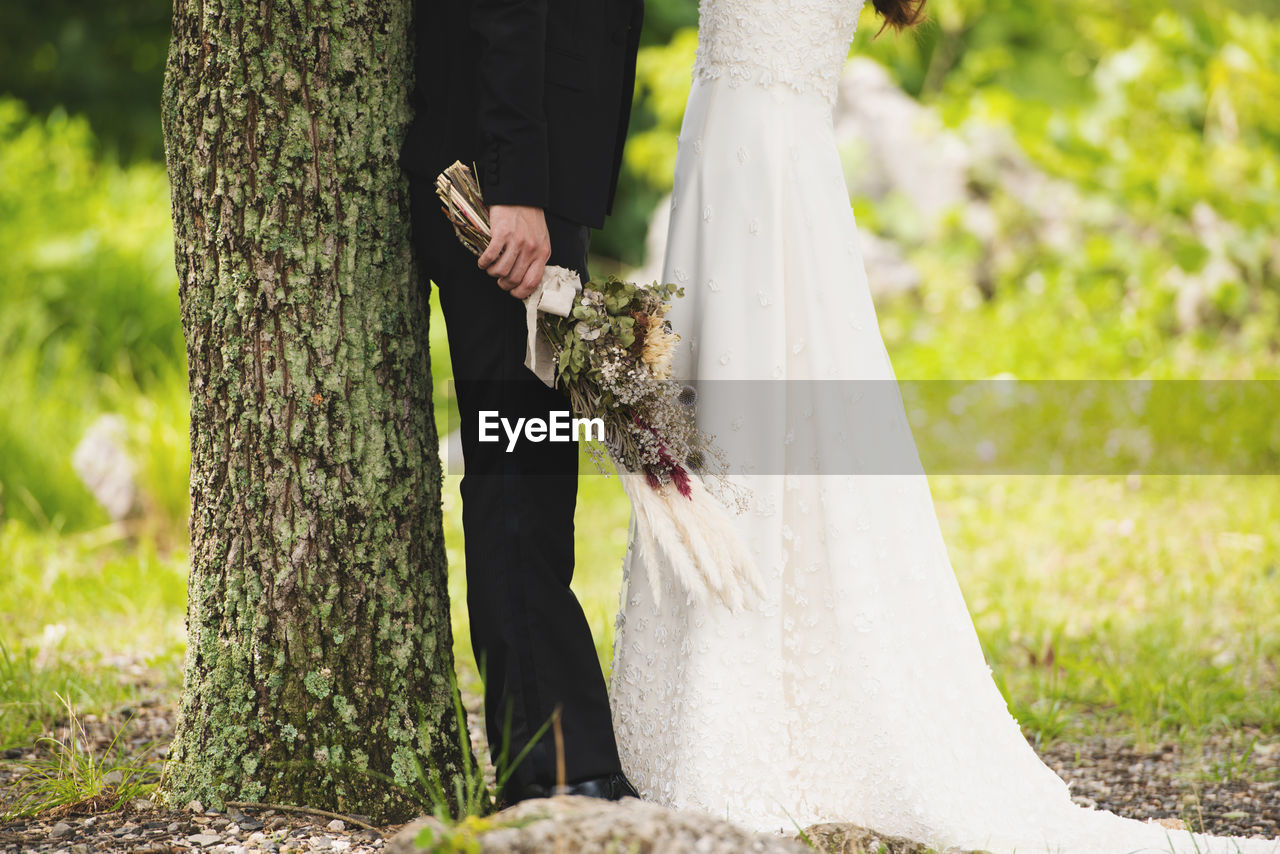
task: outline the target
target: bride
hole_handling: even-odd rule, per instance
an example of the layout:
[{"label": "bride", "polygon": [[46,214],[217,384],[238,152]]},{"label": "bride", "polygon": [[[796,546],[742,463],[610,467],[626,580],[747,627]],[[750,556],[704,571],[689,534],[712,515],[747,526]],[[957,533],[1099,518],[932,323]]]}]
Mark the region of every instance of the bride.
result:
[{"label": "bride", "polygon": [[[612,693],[614,723],[625,772],[647,799],[678,808],[704,811],[757,830],[786,832],[819,822],[847,822],[933,846],[999,852],[1278,852],[1280,841],[1204,836],[1075,806],[1066,787],[1028,745],[992,679],[950,564],[873,311],[832,128],[832,103],[860,11],[860,0],[701,0],[698,56],[678,151],[664,278],[686,288],[670,317],[684,340],[677,371],[703,389],[698,422],[722,444],[752,498],[738,522],[768,588],[763,606],[733,613],[715,604],[688,601],[634,541],[628,551],[615,646]],[[861,419],[910,450],[911,465],[872,475],[834,459],[841,454],[874,465],[871,447],[848,441],[844,425]],[[873,0],[890,24],[910,25],[922,0]],[[777,395],[785,388],[786,406],[742,406],[744,398]],[[857,398],[870,386],[893,389],[872,407]],[[649,579],[662,585],[656,602]]]}]

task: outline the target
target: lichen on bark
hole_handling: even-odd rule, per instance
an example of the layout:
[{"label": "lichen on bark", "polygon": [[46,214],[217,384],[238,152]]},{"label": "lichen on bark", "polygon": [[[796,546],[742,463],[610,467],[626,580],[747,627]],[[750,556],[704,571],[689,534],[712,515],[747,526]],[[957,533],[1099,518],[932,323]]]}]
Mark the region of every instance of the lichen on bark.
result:
[{"label": "lichen on bark", "polygon": [[163,111],[191,404],[191,555],[184,692],[163,788],[170,803],[262,800],[309,805],[395,821],[421,809],[416,769],[439,768],[449,791],[461,765],[451,697],[453,666],[440,502],[440,462],[432,412],[425,295],[412,272],[406,183],[396,159],[409,117],[411,0],[260,0],[175,0]]}]

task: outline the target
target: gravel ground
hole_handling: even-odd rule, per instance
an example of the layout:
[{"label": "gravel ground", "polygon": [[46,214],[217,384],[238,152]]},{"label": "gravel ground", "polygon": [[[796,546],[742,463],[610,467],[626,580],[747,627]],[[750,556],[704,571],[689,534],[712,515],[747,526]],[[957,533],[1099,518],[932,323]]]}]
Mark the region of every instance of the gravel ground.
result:
[{"label": "gravel ground", "polygon": [[1046,763],[1071,784],[1074,799],[1083,805],[1094,806],[1139,819],[1179,817],[1193,830],[1219,834],[1280,838],[1280,738],[1246,730],[1208,740],[1201,751],[1191,752],[1169,743],[1142,750],[1117,738],[1095,738],[1073,744],[1056,744],[1041,753]]},{"label": "gravel ground", "polygon": [[[1080,742],[1055,744],[1041,753],[1046,762],[1070,783],[1076,801],[1136,818],[1181,818],[1193,829],[1222,834],[1280,837],[1280,738],[1245,731],[1209,741],[1197,752],[1169,744],[1140,749],[1119,739],[1093,738]],[[0,825],[0,852],[64,852],[68,854],[95,854],[99,852],[169,852],[204,849],[213,852],[289,852],[300,851],[379,852],[402,825],[366,829],[353,822],[267,809],[215,813],[196,803],[183,810],[159,810],[145,801],[136,801],[115,812],[104,812],[110,802]],[[134,715],[125,738],[132,750],[150,749],[152,756],[163,757],[172,725],[172,709],[156,700],[129,711]],[[0,762],[0,803],[23,771],[23,761],[35,758],[34,750],[9,751]],[[102,750],[124,719],[102,721],[87,716],[83,722],[90,739]],[[479,723],[477,697],[466,700],[474,728]],[[477,738],[477,750],[483,755],[483,743]]]},{"label": "gravel ground", "polygon": [[66,852],[70,854],[95,854],[99,852],[136,852],[142,854],[206,849],[212,852],[298,852],[303,851],[378,852],[400,826],[390,826],[377,830],[349,827],[342,821],[279,813],[275,811],[233,810],[227,813],[156,810],[130,807],[118,812],[89,817],[67,816],[57,819],[17,822],[0,829],[0,850],[7,852]]}]

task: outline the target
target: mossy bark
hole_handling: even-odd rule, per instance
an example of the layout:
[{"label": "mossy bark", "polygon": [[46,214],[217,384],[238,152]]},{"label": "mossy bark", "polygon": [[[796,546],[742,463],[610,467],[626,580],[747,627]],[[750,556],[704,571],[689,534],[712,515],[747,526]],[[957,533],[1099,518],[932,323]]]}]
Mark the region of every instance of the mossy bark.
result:
[{"label": "mossy bark", "polygon": [[409,117],[411,0],[176,0],[163,110],[191,403],[191,550],[185,686],[163,789],[170,802],[272,801],[320,807],[392,821],[421,810],[416,768],[440,769],[448,792],[461,760],[451,698],[452,652],[440,503],[440,468],[432,410],[425,295],[412,276],[407,187],[396,157]]}]

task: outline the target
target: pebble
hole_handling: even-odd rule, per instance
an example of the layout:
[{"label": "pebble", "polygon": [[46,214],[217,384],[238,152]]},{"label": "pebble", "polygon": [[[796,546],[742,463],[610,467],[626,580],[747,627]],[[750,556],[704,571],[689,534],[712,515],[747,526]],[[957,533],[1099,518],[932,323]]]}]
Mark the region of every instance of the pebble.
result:
[{"label": "pebble", "polygon": [[186,841],[194,845],[205,847],[212,845],[221,841],[221,835],[210,833],[203,833],[199,834],[194,834],[186,837]]},{"label": "pebble", "polygon": [[193,800],[188,803],[187,808],[188,811],[199,814],[205,812],[205,808],[201,802],[197,800]]},{"label": "pebble", "polygon": [[345,824],[342,820],[336,819],[326,825],[327,830],[335,832],[340,832],[346,830]]},{"label": "pebble", "polygon": [[60,838],[69,834],[72,832],[71,826],[65,822],[59,822],[50,830],[50,837],[55,839]]}]

